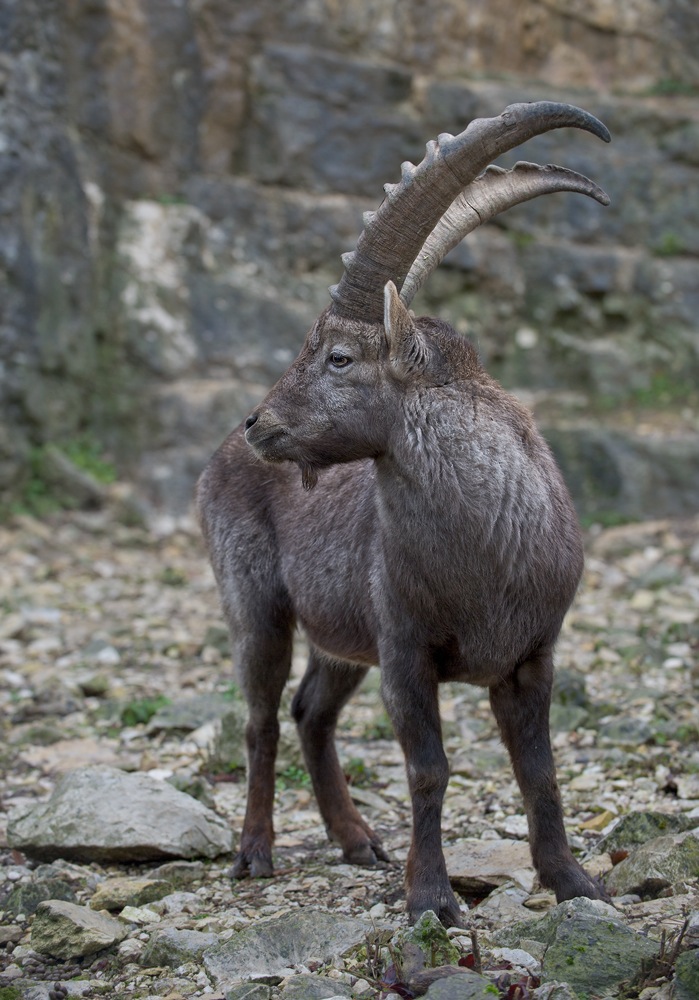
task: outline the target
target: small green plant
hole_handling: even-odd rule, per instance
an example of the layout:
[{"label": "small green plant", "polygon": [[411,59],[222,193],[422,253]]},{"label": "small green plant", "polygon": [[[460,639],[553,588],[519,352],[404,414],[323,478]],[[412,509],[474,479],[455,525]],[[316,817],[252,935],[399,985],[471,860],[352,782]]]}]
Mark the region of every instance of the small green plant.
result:
[{"label": "small green plant", "polygon": [[311,780],[309,774],[302,768],[294,765],[290,765],[282,771],[278,773],[276,783],[277,790],[282,791],[289,788],[311,788]]},{"label": "small green plant", "polygon": [[686,247],[682,239],[673,232],[667,231],[662,234],[653,248],[654,253],[658,256],[673,256],[682,254],[686,252]]},{"label": "small green plant", "polygon": [[29,515],[40,518],[46,517],[63,509],[71,509],[79,505],[75,497],[67,490],[56,482],[50,470],[50,451],[61,453],[77,469],[88,474],[99,483],[108,484],[116,480],[116,471],[112,463],[107,460],[100,445],[89,435],[81,435],[73,440],[59,444],[46,444],[34,446],[29,452],[25,478],[18,496],[1,514]]},{"label": "small green plant", "polygon": [[583,528],[588,529],[595,525],[604,528],[618,527],[632,522],[636,519],[618,511],[612,510],[605,510],[581,515],[580,522]]},{"label": "small green plant", "polygon": [[228,701],[240,701],[242,697],[240,687],[233,681],[228,684],[228,686],[220,692],[220,697]]},{"label": "small green plant", "polygon": [[630,401],[638,407],[649,408],[667,406],[671,404],[687,404],[696,399],[697,392],[695,384],[691,383],[674,373],[666,371],[658,371],[653,374],[647,386],[641,387],[633,391]]},{"label": "small green plant", "polygon": [[184,205],[188,203],[185,198],[179,195],[171,194],[162,194],[157,197],[158,203],[165,206],[172,205]]},{"label": "small green plant", "polygon": [[364,738],[368,740],[388,740],[393,739],[393,731],[391,723],[386,712],[384,711],[364,727]]},{"label": "small green plant", "polygon": [[144,698],[135,700],[130,702],[121,709],[120,718],[123,725],[128,726],[134,726],[140,724],[145,724],[162,708],[171,703],[169,698],[161,695]]},{"label": "small green plant", "polygon": [[355,786],[367,785],[373,782],[376,776],[374,771],[366,765],[364,759],[357,757],[353,757],[346,762],[343,769],[348,783]]},{"label": "small green plant", "polygon": [[623,408],[642,410],[650,410],[676,406],[692,409],[699,400],[696,384],[687,379],[681,372],[664,370],[653,372],[646,383],[631,389],[619,396],[601,395],[595,400],[595,406],[598,411],[606,413]]},{"label": "small green plant", "polygon": [[647,96],[694,96],[699,92],[699,88],[694,84],[674,78],[662,78],[648,88],[646,92]]},{"label": "small green plant", "polygon": [[50,515],[65,506],[65,498],[58,497],[47,481],[43,469],[43,448],[35,447],[30,450],[28,464],[28,473],[21,492],[16,501],[10,505],[9,514],[28,514],[40,518]]},{"label": "small green plant", "polygon": [[113,464],[105,458],[103,450],[97,441],[89,435],[82,435],[73,441],[58,447],[75,466],[90,475],[99,482],[106,484],[114,482],[116,478],[116,470]]},{"label": "small green plant", "polygon": [[526,249],[535,242],[535,237],[533,234],[519,230],[508,230],[508,234],[516,248],[522,250]]},{"label": "small green plant", "polygon": [[673,732],[673,739],[683,745],[699,742],[699,728],[690,723],[677,726]]},{"label": "small green plant", "polygon": [[165,566],[161,571],[158,577],[159,582],[167,586],[176,587],[184,586],[187,582],[186,574],[181,570],[175,567],[169,566]]}]

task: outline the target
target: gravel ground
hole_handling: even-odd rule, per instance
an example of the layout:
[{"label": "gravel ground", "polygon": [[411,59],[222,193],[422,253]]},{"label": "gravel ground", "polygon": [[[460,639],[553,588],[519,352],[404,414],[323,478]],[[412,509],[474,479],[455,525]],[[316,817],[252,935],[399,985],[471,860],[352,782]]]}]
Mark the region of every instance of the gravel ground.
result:
[{"label": "gravel ground", "polygon": [[[203,740],[166,729],[148,733],[148,716],[167,699],[174,703],[205,693],[235,696],[213,578],[195,530],[160,537],[140,527],[124,526],[108,511],[62,515],[45,522],[22,517],[0,528],[0,697],[3,723],[1,848],[7,811],[47,796],[61,772],[95,762],[176,778],[180,785],[203,794],[238,832],[242,824],[245,788],[243,772],[218,770]],[[621,814],[643,810],[699,815],[699,719],[695,702],[699,679],[699,520],[646,523],[588,532],[586,578],[563,631],[558,652],[559,680],[553,717],[554,741],[570,840],[581,855],[595,847],[602,828]],[[377,675],[374,670],[341,721],[340,752],[362,810],[381,833],[395,863],[379,870],[361,870],[339,863],[336,849],[329,845],[299,758],[291,724],[285,724],[277,790],[277,878],[231,884],[226,875],[229,857],[193,867],[195,900],[177,917],[177,925],[229,936],[259,917],[309,905],[361,916],[370,911],[397,927],[403,924],[402,869],[409,838],[407,795],[401,758],[379,700]],[[444,843],[467,837],[526,837],[521,802],[482,691],[454,685],[443,689],[444,732],[453,770],[444,809]],[[2,983],[83,979],[127,996],[218,996],[203,971],[142,970],[137,960],[149,930],[134,926],[117,962],[107,954],[67,963],[37,955],[30,946],[31,915],[6,916],[0,954],[6,967]],[[670,897],[627,904],[623,912],[631,925],[657,936],[678,930],[686,901]],[[63,865],[75,876],[79,901],[85,902],[105,876],[151,872],[154,866]],[[0,882],[19,883],[31,877],[33,862],[3,846]],[[286,708],[305,663],[300,638]]]}]

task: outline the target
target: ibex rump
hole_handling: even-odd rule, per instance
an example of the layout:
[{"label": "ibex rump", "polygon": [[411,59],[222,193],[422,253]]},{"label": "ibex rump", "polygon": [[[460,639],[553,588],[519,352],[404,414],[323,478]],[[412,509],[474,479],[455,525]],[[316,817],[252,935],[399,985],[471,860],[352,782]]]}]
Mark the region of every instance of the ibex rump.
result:
[{"label": "ibex rump", "polygon": [[368,214],[355,253],[343,256],[346,271],[296,359],[256,411],[224,442],[200,478],[198,505],[249,709],[247,813],[233,875],[272,875],[274,769],[280,696],[289,675],[293,628],[299,622],[310,640],[310,661],[292,706],[321,815],[348,862],[367,865],[386,858],[379,839],[352,803],[333,742],[338,714],[372,663],[381,667],[383,701],[405,755],[413,814],[413,835],[406,872],[407,904],[411,919],[432,908],[446,925],[459,924],[459,904],[451,889],[441,847],[441,811],[449,770],[442,745],[437,684],[458,679],[486,688],[526,804],[533,860],[543,885],[554,889],[558,901],[580,895],[597,898],[601,892],[574,859],[567,844],[548,731],[554,643],[581,576],[582,546],[572,502],[548,448],[524,408],[482,369],[472,346],[442,321],[413,317],[406,307],[427,276],[466,233],[510,205],[553,190],[579,191],[607,204],[606,195],[585,177],[561,168],[519,164],[509,171],[486,167],[489,160],[534,135],[559,126],[581,127],[608,141],[605,126],[583,111],[564,104],[513,105],[497,118],[473,121],[459,137],[441,135],[417,168],[408,163],[377,212]]}]

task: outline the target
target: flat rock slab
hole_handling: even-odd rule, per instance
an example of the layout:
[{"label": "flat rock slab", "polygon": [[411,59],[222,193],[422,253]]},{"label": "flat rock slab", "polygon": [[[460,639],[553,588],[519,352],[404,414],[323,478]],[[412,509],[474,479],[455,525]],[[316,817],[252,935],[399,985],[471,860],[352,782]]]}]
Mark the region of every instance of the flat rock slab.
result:
[{"label": "flat rock slab", "polygon": [[160,899],[172,891],[171,883],[163,879],[117,877],[108,879],[98,885],[90,901],[90,908],[94,910],[102,910],[117,911],[127,906],[138,907]]},{"label": "flat rock slab", "polygon": [[62,774],[87,765],[94,766],[117,766],[119,759],[117,751],[103,740],[88,738],[61,739],[45,746],[38,745],[25,747],[20,754],[22,761],[51,775]]},{"label": "flat rock slab", "polygon": [[49,800],[11,817],[8,826],[8,844],[34,857],[49,861],[59,857],[83,861],[143,861],[171,858],[214,857],[232,850],[232,834],[225,821],[198,801],[166,783],[140,773],[127,773],[110,767],[90,767],[71,772],[60,779]]},{"label": "flat rock slab", "polygon": [[632,980],[640,971],[643,965],[658,956],[659,944],[625,926],[612,906],[598,900],[577,898],[555,906],[545,917],[501,932],[496,935],[498,942],[507,946],[520,947],[520,941],[539,942],[545,947],[542,963],[542,978],[544,982],[566,982],[576,991],[586,994],[604,996],[623,981]]},{"label": "flat rock slab", "polygon": [[262,983],[245,982],[225,991],[225,1000],[271,1000],[271,987]]},{"label": "flat rock slab", "polygon": [[426,1000],[495,1000],[492,983],[474,971],[459,968],[458,973],[441,978],[431,984],[425,995]]},{"label": "flat rock slab", "polygon": [[109,916],[69,902],[52,900],[42,902],[37,909],[32,927],[31,946],[37,952],[62,959],[89,955],[108,947],[122,940],[129,930],[117,920]]},{"label": "flat rock slab", "polygon": [[[474,907],[473,913],[486,921],[494,927],[503,927],[529,920],[534,920],[541,916],[541,912],[523,905],[534,897],[526,890],[509,882],[493,891]],[[549,909],[555,904],[555,900],[552,896],[550,904],[547,899],[541,897],[542,909]]]},{"label": "flat rock slab", "polygon": [[337,997],[351,997],[352,989],[347,983],[331,979],[325,976],[305,974],[301,974],[291,977],[281,992],[281,996],[286,1000],[330,1000]]},{"label": "flat rock slab", "polygon": [[543,963],[543,976],[544,980],[567,981],[579,994],[586,990],[593,994],[602,995],[622,982],[634,979],[641,971],[644,965],[656,957],[659,949],[658,944],[636,933],[619,923],[586,917],[564,921],[558,927],[555,939],[546,951]]},{"label": "flat rock slab", "polygon": [[618,895],[632,893],[647,898],[655,898],[666,888],[699,878],[699,834],[695,830],[683,833],[655,838],[639,847],[612,869],[605,879],[608,888]]},{"label": "flat rock slab", "polygon": [[677,961],[675,973],[675,994],[676,1000],[695,1000],[699,995],[699,949],[694,949],[681,954]]},{"label": "flat rock slab", "polygon": [[190,732],[211,721],[220,719],[227,714],[233,714],[244,720],[246,714],[242,702],[237,703],[218,694],[203,694],[175,701],[159,709],[147,723],[147,733],[153,734],[163,731]]},{"label": "flat rock slab", "polygon": [[287,913],[280,917],[258,923],[253,927],[243,930],[233,938],[206,951],[203,956],[206,971],[221,988],[245,979],[286,975],[292,966],[305,963],[312,958],[327,962],[337,955],[342,955],[365,942],[366,936],[376,929],[370,921],[320,911],[300,910]]},{"label": "flat rock slab", "polygon": [[158,966],[175,967],[188,962],[198,962],[205,951],[217,944],[217,936],[213,933],[185,929],[169,928],[164,928],[153,933],[141,956],[141,965],[145,967],[153,967]]},{"label": "flat rock slab", "polygon": [[41,902],[49,900],[60,900],[72,902],[76,902],[76,895],[71,885],[61,879],[49,877],[50,878],[35,878],[28,882],[22,882],[13,889],[2,905],[3,909],[13,916],[21,914],[28,916],[34,913]]},{"label": "flat rock slab", "polygon": [[684,832],[699,823],[681,814],[668,814],[651,811],[639,811],[629,813],[621,817],[614,827],[596,846],[595,851],[610,853],[617,850],[630,850],[658,838]]},{"label": "flat rock slab", "polygon": [[485,840],[469,839],[446,848],[444,852],[450,881],[455,891],[472,896],[484,896],[507,881],[514,881],[528,892],[532,891],[535,879],[535,873],[528,844],[521,841],[508,839],[496,840]]}]

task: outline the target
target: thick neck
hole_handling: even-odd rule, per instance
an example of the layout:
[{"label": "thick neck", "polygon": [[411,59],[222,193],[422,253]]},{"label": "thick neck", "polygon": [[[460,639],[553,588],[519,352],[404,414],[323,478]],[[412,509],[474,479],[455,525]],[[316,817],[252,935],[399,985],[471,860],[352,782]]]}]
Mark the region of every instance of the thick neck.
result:
[{"label": "thick neck", "polygon": [[376,461],[380,521],[390,545],[413,550],[415,538],[420,550],[432,548],[449,560],[451,553],[470,562],[479,559],[485,551],[506,559],[516,556],[522,536],[545,538],[551,519],[550,490],[558,480],[556,469],[542,440],[535,456],[523,446],[522,438],[497,402],[449,388],[430,399],[406,401],[403,421],[396,421],[386,454]]}]

